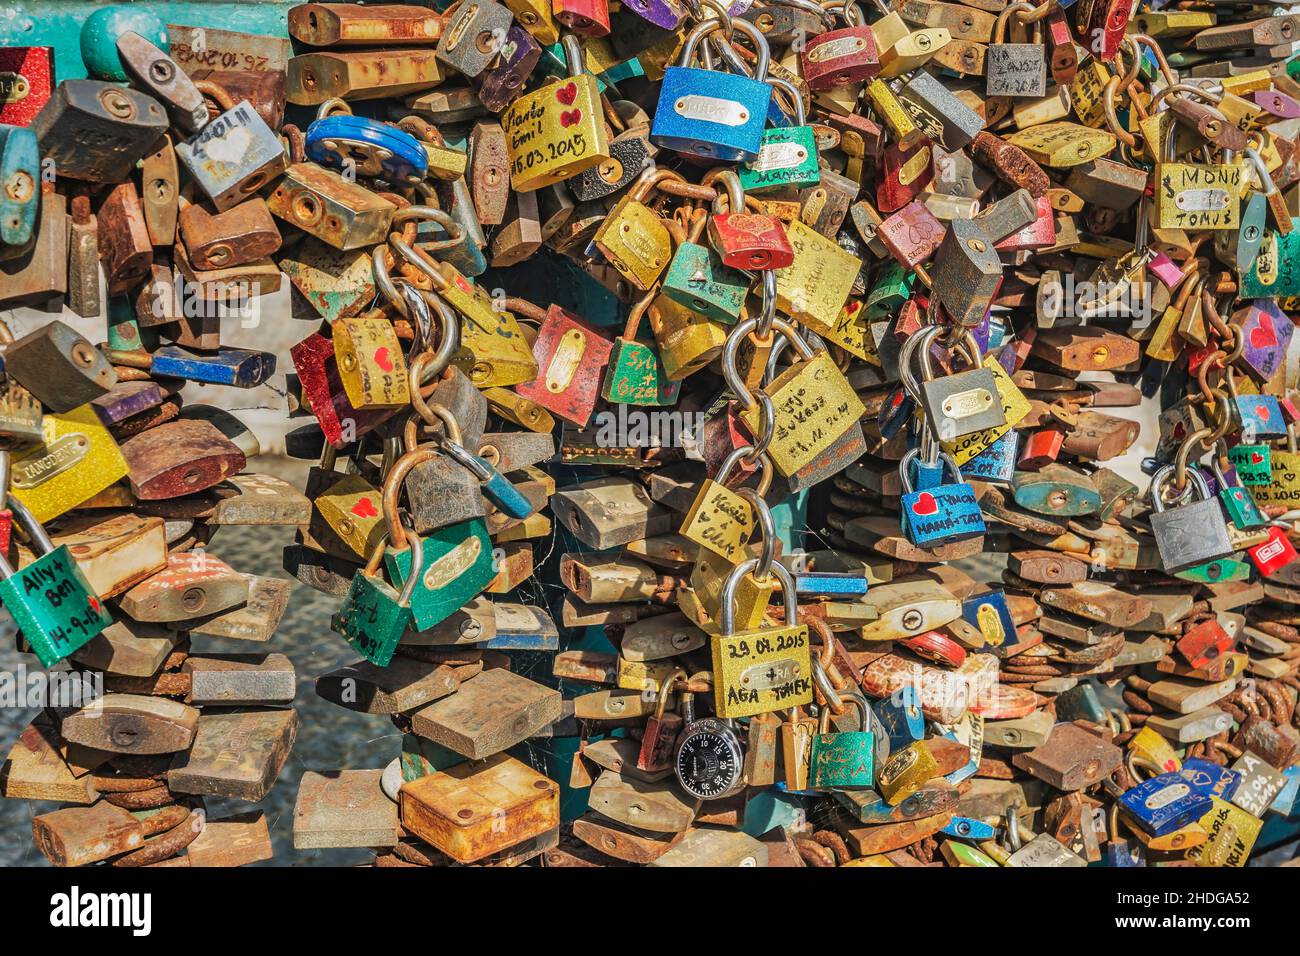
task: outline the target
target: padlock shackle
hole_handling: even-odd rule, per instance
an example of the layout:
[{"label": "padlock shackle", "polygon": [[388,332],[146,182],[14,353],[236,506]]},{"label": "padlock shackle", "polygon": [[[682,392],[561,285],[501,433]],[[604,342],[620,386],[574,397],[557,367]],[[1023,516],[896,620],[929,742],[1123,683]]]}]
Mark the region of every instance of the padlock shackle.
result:
[{"label": "padlock shackle", "polygon": [[327,118],[333,115],[345,115],[352,116],[353,112],[349,104],[341,98],[337,97],[333,97],[326,100],[318,107],[316,118],[319,120]]},{"label": "padlock shackle", "polygon": [[11,492],[6,492],[6,498],[9,508],[29,539],[34,554],[39,557],[52,552],[55,548],[48,534],[44,528],[22,501]]},{"label": "padlock shackle", "polygon": [[[408,536],[403,529],[403,545],[394,549],[399,550],[409,547],[412,553],[411,564],[407,579],[398,595],[398,606],[404,609],[409,607],[416,583],[422,575],[423,557],[422,541],[413,528]],[[378,577],[380,565],[390,539],[389,531],[383,529],[361,573],[364,577]]]},{"label": "padlock shackle", "polygon": [[[724,347],[722,358],[723,377],[728,387],[747,410],[754,408],[757,403],[753,393],[749,390],[739,372],[737,362],[739,345],[746,335],[755,331],[759,320],[752,318],[748,318],[736,324],[729,332]],[[792,325],[781,318],[773,317],[773,326],[776,332],[789,337],[797,335]],[[811,358],[812,354],[805,343],[800,340],[803,349],[807,354],[803,357]]]},{"label": "padlock shackle", "polygon": [[749,463],[757,463],[760,473],[760,479],[756,491],[761,496],[765,495],[771,487],[773,466],[769,456],[755,446],[747,444],[735,449],[727,455],[713,479],[718,484],[725,486],[736,466],[743,460]]},{"label": "padlock shackle", "polygon": [[755,577],[760,580],[766,580],[775,559],[775,549],[776,537],[773,517],[765,499],[754,489],[744,487],[737,490],[737,495],[748,502],[757,517],[757,528],[761,538],[762,546],[759,559],[759,565],[755,572]]},{"label": "padlock shackle", "polygon": [[1004,44],[1008,20],[1013,15],[1017,15],[1022,22],[1037,22],[1028,20],[1024,15],[1035,13],[1035,7],[1024,0],[1020,0],[1009,5],[1000,12],[996,20],[990,44]]},{"label": "padlock shackle", "polygon": [[[733,567],[725,579],[721,591],[719,616],[720,636],[729,637],[735,635],[735,592],[742,577],[753,572],[759,566],[759,559],[751,558]],[[786,626],[797,626],[797,600],[793,579],[787,569],[779,563],[773,563],[770,570],[777,578],[781,586],[785,608]]]},{"label": "padlock shackle", "polygon": [[793,102],[795,119],[794,127],[802,127],[807,125],[805,108],[802,97],[796,87],[788,80],[779,76],[768,76],[765,82],[784,91]]},{"label": "padlock shackle", "polygon": [[[680,679],[684,683],[689,681],[689,676],[684,668],[677,667],[659,683],[658,695],[653,716],[658,720],[662,720],[666,709],[666,705],[671,693],[673,684]],[[683,688],[682,693],[686,695],[687,691]]]}]

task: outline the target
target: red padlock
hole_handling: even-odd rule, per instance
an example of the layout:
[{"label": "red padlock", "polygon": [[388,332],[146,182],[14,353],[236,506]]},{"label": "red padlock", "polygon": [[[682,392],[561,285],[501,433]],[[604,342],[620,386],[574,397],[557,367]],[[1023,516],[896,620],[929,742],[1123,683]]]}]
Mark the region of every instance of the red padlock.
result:
[{"label": "red padlock", "polygon": [[49,100],[55,85],[53,47],[0,47],[0,123],[26,127]]},{"label": "red padlock", "polygon": [[1065,437],[1064,432],[1056,428],[1048,427],[1032,431],[1025,440],[1017,465],[1020,470],[1036,471],[1049,464],[1055,462],[1060,452]]},{"label": "red padlock", "polygon": [[952,668],[960,668],[966,658],[966,651],[961,645],[949,638],[935,631],[930,632],[900,641],[902,645],[927,660]]},{"label": "red padlock", "polygon": [[1247,550],[1249,557],[1261,574],[1266,577],[1271,576],[1280,569],[1290,564],[1297,556],[1297,551],[1283,530],[1277,526],[1269,527],[1269,540]]},{"label": "red padlock", "polygon": [[579,317],[552,304],[546,312],[533,347],[533,353],[538,365],[538,375],[533,381],[517,385],[515,389],[518,394],[535,402],[579,427],[586,427],[598,399],[601,383],[614,343]]},{"label": "red padlock", "polygon": [[1054,82],[1060,86],[1069,85],[1077,74],[1078,56],[1074,40],[1064,9],[1054,4],[1045,19],[1047,37],[1051,48],[1050,67]]},{"label": "red padlock", "polygon": [[886,144],[881,157],[881,169],[877,185],[877,207],[881,213],[891,213],[900,209],[919,195],[933,180],[933,165],[931,161],[931,145],[928,139],[923,138],[906,152],[893,143]]},{"label": "red padlock", "polygon": [[1192,668],[1203,668],[1230,651],[1236,642],[1218,623],[1215,619],[1210,618],[1194,626],[1175,642],[1175,648]]},{"label": "red padlock", "polygon": [[1076,22],[1076,28],[1080,45],[1101,60],[1112,60],[1118,52],[1133,10],[1132,0],[1095,0],[1095,2],[1080,4]]},{"label": "red padlock", "polygon": [[552,0],[552,7],[554,18],[575,33],[591,37],[603,37],[610,33],[610,16],[608,0]]},{"label": "red padlock", "polygon": [[300,381],[303,403],[315,416],[320,424],[326,440],[332,447],[339,448],[354,441],[360,436],[373,430],[396,413],[397,409],[356,409],[349,400],[339,374],[332,340],[319,333],[315,333],[291,348],[290,354]]},{"label": "red padlock", "polygon": [[725,266],[747,271],[762,271],[783,269],[793,264],[794,252],[783,224],[773,216],[745,211],[745,196],[736,173],[731,170],[722,170],[705,177],[703,183],[719,189],[707,227],[710,240]]},{"label": "red padlock", "polygon": [[881,68],[874,33],[866,23],[860,8],[853,2],[845,1],[823,7],[829,13],[841,12],[848,27],[828,31],[808,40],[801,55],[803,78],[812,90],[825,90],[869,81],[879,73]]}]

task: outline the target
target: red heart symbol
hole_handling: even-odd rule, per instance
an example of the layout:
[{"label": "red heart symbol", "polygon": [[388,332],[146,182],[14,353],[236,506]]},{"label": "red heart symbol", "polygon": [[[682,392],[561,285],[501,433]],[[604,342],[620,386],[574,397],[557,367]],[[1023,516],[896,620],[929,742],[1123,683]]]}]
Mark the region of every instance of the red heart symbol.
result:
[{"label": "red heart symbol", "polygon": [[368,497],[362,497],[351,507],[351,512],[358,517],[365,518],[375,517],[379,513],[372,499]]},{"label": "red heart symbol", "polygon": [[1263,460],[1263,456],[1258,453],[1252,452],[1250,456],[1250,463],[1255,465],[1262,464]]},{"label": "red heart symbol", "polygon": [[98,599],[93,596],[88,597],[90,607],[98,614],[101,612],[101,605]]},{"label": "red heart symbol", "polygon": [[1255,407],[1255,411],[1258,417],[1263,421],[1267,421],[1270,417],[1270,413],[1266,405],[1259,404]]},{"label": "red heart symbol", "polygon": [[912,505],[914,514],[923,516],[933,514],[937,512],[937,504],[933,496],[928,492],[921,492],[913,506]]},{"label": "red heart symbol", "polygon": [[1264,313],[1260,313],[1257,327],[1251,331],[1250,340],[1252,346],[1258,348],[1272,347],[1277,345],[1277,337],[1270,317]]},{"label": "red heart symbol", "polygon": [[575,101],[577,90],[576,83],[570,82],[556,91],[556,96],[557,100],[565,105],[570,105]]},{"label": "red heart symbol", "polygon": [[374,352],[374,360],[377,365],[386,372],[393,372],[393,361],[389,358],[389,349],[385,346],[381,346]]},{"label": "red heart symbol", "polygon": [[581,120],[582,114],[578,108],[571,111],[563,112],[560,118],[562,127],[568,127],[576,124]]}]

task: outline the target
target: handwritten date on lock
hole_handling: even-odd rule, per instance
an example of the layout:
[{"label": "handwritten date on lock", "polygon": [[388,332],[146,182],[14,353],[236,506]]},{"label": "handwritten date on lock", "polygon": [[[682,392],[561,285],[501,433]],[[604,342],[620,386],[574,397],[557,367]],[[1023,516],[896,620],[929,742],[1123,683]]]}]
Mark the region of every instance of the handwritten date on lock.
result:
[{"label": "handwritten date on lock", "polygon": [[713,645],[713,670],[717,684],[715,704],[719,715],[726,718],[748,716],[811,702],[812,692],[810,652],[806,626],[768,628],[739,635],[715,637]]},{"label": "handwritten date on lock", "polygon": [[[573,105],[577,92],[577,85],[571,82],[556,88],[553,105],[544,101],[535,101],[527,110],[506,112],[503,122],[508,140],[512,175],[517,176],[539,166],[559,161],[581,159],[590,148],[585,130],[570,128],[579,126],[582,120],[582,110]],[[558,110],[558,116],[553,118],[547,115],[554,110]]]}]

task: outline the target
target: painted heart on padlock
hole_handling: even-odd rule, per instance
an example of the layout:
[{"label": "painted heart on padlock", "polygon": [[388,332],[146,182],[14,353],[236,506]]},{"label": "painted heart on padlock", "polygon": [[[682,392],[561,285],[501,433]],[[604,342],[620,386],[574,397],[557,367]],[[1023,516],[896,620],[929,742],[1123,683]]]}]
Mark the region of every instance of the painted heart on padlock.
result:
[{"label": "painted heart on padlock", "polygon": [[1262,421],[1266,421],[1269,419],[1270,415],[1269,409],[1264,404],[1260,404],[1255,407],[1255,413]]},{"label": "painted heart on padlock", "polygon": [[367,497],[363,497],[356,502],[350,510],[355,516],[363,518],[369,518],[376,517],[379,513],[373,501]]},{"label": "painted heart on padlock", "polygon": [[582,115],[581,110],[576,109],[562,113],[560,119],[562,127],[567,127],[575,125],[581,121]]},{"label": "painted heart on padlock", "polygon": [[914,514],[925,516],[933,514],[937,512],[937,503],[934,497],[928,492],[922,492],[918,497],[912,508]]},{"label": "painted heart on padlock", "polygon": [[97,597],[91,596],[88,600],[90,608],[98,614],[101,609],[101,605]]},{"label": "painted heart on padlock", "polygon": [[1270,317],[1261,313],[1258,319],[1258,325],[1250,334],[1251,345],[1256,348],[1265,348],[1274,347],[1279,343]]},{"label": "painted heart on padlock", "polygon": [[1256,452],[1252,452],[1250,456],[1250,463],[1255,465],[1262,464],[1264,459],[1262,455]]},{"label": "painted heart on padlock", "polygon": [[392,372],[394,367],[393,363],[389,355],[389,350],[386,346],[382,346],[374,352],[374,360],[377,365],[386,372]]},{"label": "painted heart on padlock", "polygon": [[572,105],[575,100],[577,92],[577,87],[575,83],[571,82],[556,91],[556,97],[558,101],[565,105]]}]

